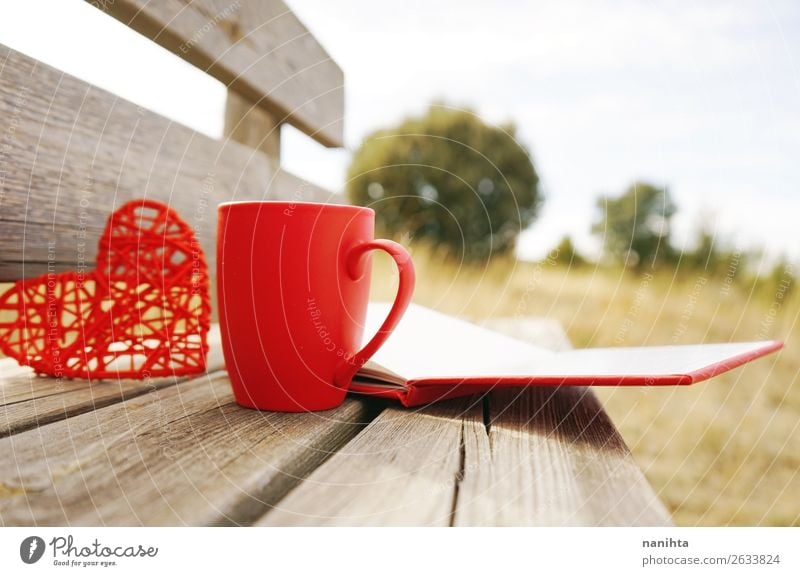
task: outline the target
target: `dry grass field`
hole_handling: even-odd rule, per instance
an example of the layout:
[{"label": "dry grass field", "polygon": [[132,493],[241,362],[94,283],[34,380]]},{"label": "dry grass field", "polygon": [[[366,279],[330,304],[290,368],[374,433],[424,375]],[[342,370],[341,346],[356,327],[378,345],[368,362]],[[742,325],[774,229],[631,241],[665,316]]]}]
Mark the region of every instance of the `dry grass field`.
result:
[{"label": "dry grass field", "polygon": [[[800,525],[800,329],[800,294],[778,281],[769,286],[745,287],[724,273],[717,276],[700,273],[673,274],[670,270],[643,276],[595,267],[571,268],[553,263],[525,264],[498,260],[481,269],[470,269],[445,262],[422,250],[413,251],[418,274],[415,302],[473,320],[501,316],[544,316],[559,320],[576,347],[684,343],[775,338],[785,340],[786,347],[779,353],[700,384],[677,388],[599,388],[598,394],[648,478],[679,525]],[[389,260],[376,256],[373,295],[390,299],[394,283],[380,278],[396,278]]]}]

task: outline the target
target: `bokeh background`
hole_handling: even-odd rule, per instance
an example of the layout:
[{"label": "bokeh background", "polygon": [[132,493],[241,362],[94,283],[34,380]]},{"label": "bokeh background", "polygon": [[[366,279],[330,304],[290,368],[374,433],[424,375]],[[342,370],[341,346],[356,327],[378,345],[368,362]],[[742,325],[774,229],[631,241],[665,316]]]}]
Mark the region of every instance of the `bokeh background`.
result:
[{"label": "bokeh background", "polygon": [[[401,6],[365,1],[289,0],[289,4],[345,71],[347,90],[346,149],[326,150],[291,128],[283,127],[281,160],[288,169],[377,210],[382,231],[410,244],[420,273],[416,302],[480,322],[492,317],[544,316],[559,320],[576,347],[782,339],[787,345],[780,353],[699,385],[680,389],[602,389],[597,391],[648,478],[680,525],[800,525],[800,362],[797,219],[800,206],[800,5],[790,1],[613,2],[407,2]],[[2,2],[0,42],[214,137],[221,136],[226,87],[79,0],[51,0],[35,3]],[[392,296],[392,265],[379,257],[374,298]]]}]

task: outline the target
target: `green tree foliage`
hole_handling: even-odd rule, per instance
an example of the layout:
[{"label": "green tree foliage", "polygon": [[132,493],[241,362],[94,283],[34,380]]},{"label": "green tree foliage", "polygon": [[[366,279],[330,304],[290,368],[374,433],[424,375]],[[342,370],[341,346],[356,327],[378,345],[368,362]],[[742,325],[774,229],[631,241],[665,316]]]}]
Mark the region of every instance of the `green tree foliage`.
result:
[{"label": "green tree foliage", "polygon": [[635,182],[618,197],[601,197],[597,204],[600,214],[591,231],[602,238],[605,255],[612,260],[640,271],[657,266],[666,261],[672,260],[673,252],[670,243],[670,221],[676,210],[667,189],[644,182]]},{"label": "green tree foliage", "polygon": [[526,149],[516,140],[514,126],[497,127],[488,125],[471,112],[434,105],[421,117],[409,118],[397,126],[377,131],[367,137],[355,153],[348,175],[347,192],[353,204],[374,207],[378,226],[383,234],[407,235],[413,240],[423,240],[442,247],[464,259],[481,261],[513,249],[519,233],[535,219],[540,205],[539,179]]},{"label": "green tree foliage", "polygon": [[693,250],[685,251],[681,256],[680,268],[697,271],[703,271],[713,274],[725,275],[727,279],[739,278],[749,264],[750,255],[739,250],[730,250],[726,246],[731,244],[709,229],[704,223],[697,230]]},{"label": "green tree foliage", "polygon": [[721,251],[714,233],[703,226],[698,231],[694,249],[690,252],[685,252],[682,259],[684,264],[691,268],[708,270],[710,272],[715,272],[723,266],[724,256]]},{"label": "green tree foliage", "polygon": [[574,267],[585,265],[587,261],[576,249],[570,236],[564,236],[557,246],[549,252],[550,256],[556,263]]}]

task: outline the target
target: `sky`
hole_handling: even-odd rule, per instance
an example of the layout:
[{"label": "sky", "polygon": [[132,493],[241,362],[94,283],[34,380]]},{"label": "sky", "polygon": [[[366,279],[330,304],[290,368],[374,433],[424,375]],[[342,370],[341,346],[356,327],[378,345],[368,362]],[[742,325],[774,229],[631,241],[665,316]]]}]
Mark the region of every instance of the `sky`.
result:
[{"label": "sky", "polygon": [[[643,179],[668,187],[679,208],[674,227],[676,243],[688,247],[698,226],[708,226],[723,244],[742,249],[762,246],[771,254],[800,258],[796,220],[800,207],[800,1],[577,1],[409,1],[402,4],[361,0],[290,0],[286,1],[344,70],[346,86],[345,150],[325,149],[290,127],[283,130],[282,161],[287,168],[332,190],[342,190],[351,153],[369,132],[422,112],[435,100],[470,108],[489,123],[515,122],[520,141],[528,147],[541,178],[546,204],[537,222],[519,238],[519,256],[540,258],[567,233],[584,252],[596,253],[598,246],[590,231],[599,195],[620,193],[634,180]],[[207,134],[221,136],[225,87],[81,0],[49,0],[35,3],[0,0],[0,42]]]}]

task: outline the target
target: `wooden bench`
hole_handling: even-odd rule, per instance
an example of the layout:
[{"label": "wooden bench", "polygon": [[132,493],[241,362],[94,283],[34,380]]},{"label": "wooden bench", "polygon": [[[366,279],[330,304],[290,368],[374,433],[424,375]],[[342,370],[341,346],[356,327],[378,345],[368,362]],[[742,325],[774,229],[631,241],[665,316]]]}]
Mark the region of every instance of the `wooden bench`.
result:
[{"label": "wooden bench", "polygon": [[[196,377],[94,382],[43,378],[9,360],[0,361],[0,525],[322,525],[665,525],[671,521],[591,390],[571,387],[499,392],[410,410],[353,397],[337,409],[323,413],[279,414],[242,409],[233,400],[220,352],[218,331],[214,330],[207,374]],[[255,2],[103,0],[91,3],[225,83],[229,90],[224,141],[209,138],[0,45],[0,281],[11,281],[45,272],[91,265],[97,240],[108,215],[128,199],[146,197],[168,202],[194,226],[214,270],[215,204],[233,199],[343,200],[279,168],[280,124],[289,123],[327,146],[342,146],[344,74],[286,6],[278,0]],[[542,345],[562,346],[565,336],[551,326],[525,331]]]}]

